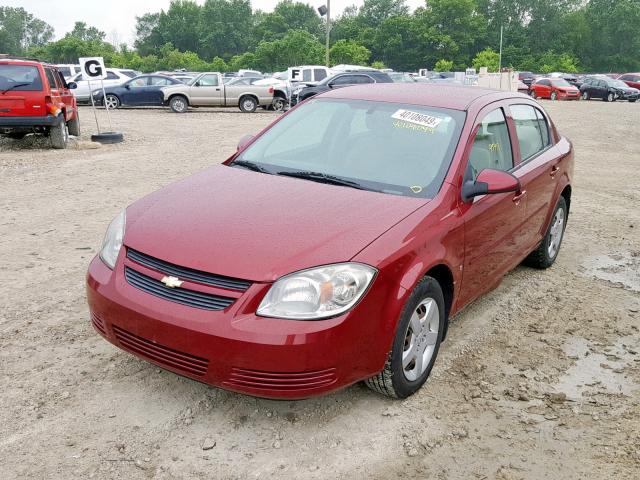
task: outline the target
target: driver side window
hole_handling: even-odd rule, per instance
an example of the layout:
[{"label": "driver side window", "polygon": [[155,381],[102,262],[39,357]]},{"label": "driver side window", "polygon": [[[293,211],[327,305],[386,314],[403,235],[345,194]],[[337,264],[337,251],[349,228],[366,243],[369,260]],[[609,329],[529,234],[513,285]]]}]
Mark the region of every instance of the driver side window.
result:
[{"label": "driver side window", "polygon": [[502,109],[498,108],[485,116],[480,124],[469,156],[468,167],[474,181],[481,171],[485,169],[493,169],[497,170],[508,171],[512,169],[514,165],[511,145],[508,128],[505,116]]},{"label": "driver side window", "polygon": [[204,76],[200,78],[198,83],[202,86],[218,86],[218,79],[217,75],[204,75]]}]

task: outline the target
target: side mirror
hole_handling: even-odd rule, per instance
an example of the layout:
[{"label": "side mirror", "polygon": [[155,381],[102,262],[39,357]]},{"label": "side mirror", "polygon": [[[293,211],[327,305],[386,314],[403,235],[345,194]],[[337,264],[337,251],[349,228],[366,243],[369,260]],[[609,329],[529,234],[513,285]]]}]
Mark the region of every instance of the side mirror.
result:
[{"label": "side mirror", "polygon": [[67,85],[69,89],[76,89],[78,86],[76,82],[68,82],[68,84]]},{"label": "side mirror", "polygon": [[485,169],[479,173],[475,181],[469,180],[464,183],[462,187],[462,197],[465,202],[470,200],[477,196],[490,194],[494,194],[512,192],[519,192],[521,188],[519,179],[510,173],[504,171],[491,169]]},{"label": "side mirror", "polygon": [[240,139],[237,146],[237,151],[241,150],[249,144],[255,137],[251,134],[247,134]]},{"label": "side mirror", "polygon": [[202,86],[201,85],[200,81],[196,81],[198,82],[195,82],[194,86],[198,87]]},{"label": "side mirror", "polygon": [[129,84],[125,84],[124,87],[125,89],[129,90],[131,89],[131,85]]}]

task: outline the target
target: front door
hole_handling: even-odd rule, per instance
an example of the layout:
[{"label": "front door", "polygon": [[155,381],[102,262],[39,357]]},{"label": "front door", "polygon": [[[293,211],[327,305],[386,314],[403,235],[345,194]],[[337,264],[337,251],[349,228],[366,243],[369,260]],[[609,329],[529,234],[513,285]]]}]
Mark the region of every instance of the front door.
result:
[{"label": "front door", "polygon": [[[526,192],[484,195],[462,204],[460,208],[465,226],[465,255],[462,285],[459,300],[462,304],[468,303],[496,284],[503,275],[516,264],[523,241],[521,233],[525,217]],[[485,169],[512,171],[514,166],[514,158],[510,132],[503,108],[494,105],[484,109],[478,117],[473,143],[467,152],[465,180],[475,179],[480,172]]]},{"label": "front door", "polygon": [[216,74],[205,74],[200,77],[193,85],[190,89],[191,104],[197,106],[210,106],[223,105],[222,87],[219,81],[219,76]]}]

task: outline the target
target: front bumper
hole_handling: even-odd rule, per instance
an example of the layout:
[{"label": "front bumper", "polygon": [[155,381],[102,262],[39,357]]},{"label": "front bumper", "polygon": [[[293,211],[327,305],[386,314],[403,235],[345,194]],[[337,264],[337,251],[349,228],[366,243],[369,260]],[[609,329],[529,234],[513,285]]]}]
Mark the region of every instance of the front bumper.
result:
[{"label": "front bumper", "polygon": [[616,99],[621,100],[637,100],[640,98],[640,94],[636,93],[617,92],[619,93],[616,93]]},{"label": "front bumper", "polygon": [[255,283],[230,306],[220,311],[209,311],[174,303],[133,287],[125,278],[123,264],[131,262],[121,254],[115,269],[111,270],[97,257],[91,262],[87,277],[87,294],[92,323],[97,331],[111,343],[170,371],[217,387],[261,397],[285,399],[301,399],[329,392],[372,376],[382,369],[391,343],[392,330],[383,326],[383,305],[389,286],[384,282],[374,283],[365,297],[351,312],[335,318],[317,321],[296,321],[258,317],[253,313],[271,284]]},{"label": "front bumper", "polygon": [[44,116],[0,116],[0,129],[15,129],[20,128],[29,129],[37,127],[50,127],[59,125],[63,120],[62,115],[55,116],[49,115]]}]

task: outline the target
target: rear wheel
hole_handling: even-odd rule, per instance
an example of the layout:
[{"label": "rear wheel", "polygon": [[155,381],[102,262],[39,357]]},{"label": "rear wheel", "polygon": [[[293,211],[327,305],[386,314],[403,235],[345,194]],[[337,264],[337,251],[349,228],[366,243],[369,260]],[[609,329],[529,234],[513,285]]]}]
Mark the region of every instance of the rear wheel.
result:
[{"label": "rear wheel", "polygon": [[239,105],[240,110],[245,113],[251,113],[255,112],[258,106],[258,101],[253,97],[249,96],[245,96],[240,98]]},{"label": "rear wheel", "polygon": [[55,149],[66,149],[68,142],[68,132],[66,123],[62,120],[59,125],[50,128],[50,136],[52,147]]},{"label": "rear wheel", "polygon": [[74,118],[67,123],[68,130],[69,134],[73,136],[78,137],[80,136],[80,127],[79,112],[76,111]]},{"label": "rear wheel", "polygon": [[405,398],[416,392],[426,381],[434,365],[443,336],[446,318],[443,292],[438,282],[433,277],[426,277],[418,283],[406,303],[400,318],[391,351],[381,372],[365,381],[366,385],[373,390],[384,395],[396,398]]},{"label": "rear wheel", "polygon": [[636,99],[632,99],[628,101],[631,103],[634,103],[638,100]]},{"label": "rear wheel", "polygon": [[562,241],[566,225],[568,213],[565,198],[561,196],[558,202],[546,234],[538,248],[534,251],[526,258],[524,263],[535,268],[545,269],[550,267],[556,260]]}]

